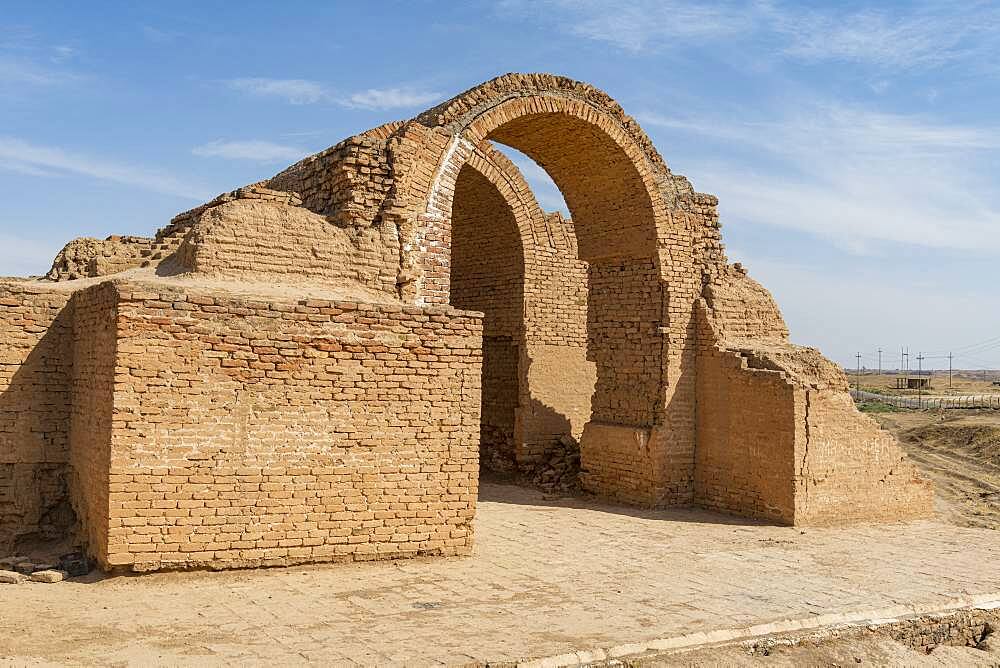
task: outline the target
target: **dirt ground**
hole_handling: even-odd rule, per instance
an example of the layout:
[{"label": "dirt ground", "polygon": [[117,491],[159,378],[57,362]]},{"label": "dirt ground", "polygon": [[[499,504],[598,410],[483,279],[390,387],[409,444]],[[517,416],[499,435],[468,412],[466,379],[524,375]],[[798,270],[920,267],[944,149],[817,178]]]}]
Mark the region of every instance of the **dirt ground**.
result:
[{"label": "dirt ground", "polygon": [[759,666],[796,668],[802,666],[905,666],[909,667],[974,666],[1000,666],[1000,642],[990,637],[980,648],[940,646],[928,655],[887,638],[870,637],[864,639],[838,640],[774,647],[767,655],[751,654],[746,648],[739,646],[703,649],[680,654],[630,661],[630,666],[687,666],[701,668],[720,666],[742,667]]},{"label": "dirt ground", "polygon": [[[1000,530],[1000,410],[901,411],[873,415],[882,426],[895,434],[912,460],[933,480],[936,486],[936,509],[940,520],[959,526]],[[928,655],[887,638],[835,639],[788,646],[778,645],[765,656],[750,653],[746,648],[738,645],[703,649],[690,652],[632,661],[635,666],[824,666],[872,665],[885,666],[1000,666],[1000,628],[997,635],[988,639],[980,648],[940,646]],[[983,388],[975,380],[963,379],[962,392],[980,392]]]},{"label": "dirt ground", "polygon": [[947,410],[943,411],[901,411],[874,415],[881,425],[895,434],[912,460],[922,468],[935,483],[937,492],[937,509],[942,520],[960,526],[1000,529],[1000,411],[992,410],[973,411]]}]

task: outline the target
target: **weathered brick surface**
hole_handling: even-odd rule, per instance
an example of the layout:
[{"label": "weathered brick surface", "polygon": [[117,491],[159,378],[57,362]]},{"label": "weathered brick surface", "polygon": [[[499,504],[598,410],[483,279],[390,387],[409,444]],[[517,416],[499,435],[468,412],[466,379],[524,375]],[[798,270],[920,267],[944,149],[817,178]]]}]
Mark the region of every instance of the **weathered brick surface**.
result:
[{"label": "weathered brick surface", "polygon": [[[84,507],[111,507],[104,566],[126,566],[137,570],[199,566],[226,567],[466,553],[470,549],[478,479],[478,435],[481,319],[445,308],[386,306],[316,300],[266,302],[141,284],[108,283],[84,292],[117,325],[113,373],[97,368],[98,390],[111,378],[114,409],[107,440],[86,450],[110,454],[106,472],[110,485],[90,488],[82,497]],[[103,414],[89,433],[105,434]]]},{"label": "weathered brick surface", "polygon": [[296,205],[242,197],[211,208],[202,213],[179,247],[175,270],[215,277],[257,280],[271,280],[281,283],[309,283],[365,291],[374,299],[392,299],[396,297],[396,271],[398,263],[398,248],[394,246],[395,237],[380,227],[344,228],[331,225],[325,217]]},{"label": "weathered brick surface", "polygon": [[[892,439],[853,409],[842,373],[813,350],[794,346],[773,297],[724,256],[716,197],[695,192],[685,177],[673,174],[637,123],[602,91],[556,75],[511,75],[484,83],[409,121],[386,124],[307,158],[267,181],[241,188],[175,217],[148,246],[118,262],[108,244],[77,243],[82,253],[51,279],[70,281],[58,292],[31,281],[0,288],[0,383],[0,542],[52,527],[68,481],[83,534],[103,564],[143,569],[205,565],[215,567],[463,552],[470,545],[480,447],[484,464],[530,470],[573,438],[580,441],[582,484],[602,496],[651,507],[692,503],[792,523],[901,519],[929,514],[932,496]],[[545,167],[563,193],[573,220],[542,212],[519,170],[490,143],[513,145]],[[94,277],[121,269],[121,278],[101,284]]]},{"label": "weathered brick surface", "polygon": [[758,329],[756,336],[725,338],[726,327],[748,336],[753,324],[782,333],[784,323],[753,316],[773,310],[763,302],[760,286],[736,272],[726,282],[740,284],[721,287],[715,294],[731,294],[733,290],[759,295],[737,303],[743,318],[714,317],[705,302],[699,305],[698,407],[698,438],[695,474],[695,500],[703,506],[793,524],[841,524],[859,520],[890,521],[928,516],[933,499],[932,486],[918,474],[916,467],[908,461],[892,436],[855,408],[842,370],[813,349],[795,347],[779,336],[768,336]]},{"label": "weathered brick surface", "polygon": [[0,552],[11,550],[18,538],[59,536],[69,529],[72,519],[66,498],[69,453],[68,446],[68,419],[70,407],[71,331],[71,313],[65,308],[70,295],[33,285],[10,281],[0,283]]},{"label": "weathered brick surface", "polygon": [[118,345],[117,293],[112,284],[106,282],[76,293],[73,298],[73,337],[71,382],[72,406],[69,423],[70,462],[73,470],[70,487],[71,497],[81,524],[84,539],[92,553],[105,564],[110,546],[110,527],[124,509],[113,503],[112,484],[117,482],[112,473],[112,433],[115,417],[116,358]]},{"label": "weathered brick surface", "polygon": [[45,278],[55,281],[73,280],[85,277],[94,277],[115,274],[140,265],[144,256],[152,250],[155,240],[150,238],[131,236],[111,236],[103,240],[88,238],[73,239],[58,254]]}]

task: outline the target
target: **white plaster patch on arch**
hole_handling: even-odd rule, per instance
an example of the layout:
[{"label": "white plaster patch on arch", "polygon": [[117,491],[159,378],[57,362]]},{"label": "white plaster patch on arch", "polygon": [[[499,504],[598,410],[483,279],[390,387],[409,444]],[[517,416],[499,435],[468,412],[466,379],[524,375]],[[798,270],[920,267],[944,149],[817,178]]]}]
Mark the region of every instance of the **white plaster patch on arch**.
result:
[{"label": "white plaster patch on arch", "polygon": [[443,220],[450,217],[455,185],[459,171],[475,150],[475,144],[457,134],[450,143],[439,166],[431,187],[426,210],[426,215],[437,220]]},{"label": "white plaster patch on arch", "polygon": [[476,147],[458,134],[451,141],[435,173],[424,211],[418,216],[418,224],[411,242],[404,244],[403,251],[408,254],[416,251],[421,257],[433,256],[436,260],[435,265],[438,275],[431,277],[427,275],[426,268],[414,277],[416,292],[415,304],[421,305],[447,301],[446,293],[430,296],[427,288],[430,280],[438,285],[438,290],[447,285],[450,268],[450,227],[451,207],[458,173]]}]

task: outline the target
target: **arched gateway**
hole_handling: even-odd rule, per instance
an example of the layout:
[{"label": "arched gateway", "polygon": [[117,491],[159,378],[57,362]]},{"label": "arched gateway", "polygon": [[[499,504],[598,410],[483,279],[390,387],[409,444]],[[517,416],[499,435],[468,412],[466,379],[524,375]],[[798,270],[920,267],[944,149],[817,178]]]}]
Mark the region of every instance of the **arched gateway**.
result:
[{"label": "arched gateway", "polygon": [[[0,284],[0,324],[15,335],[4,352],[30,362],[33,349],[60,350],[66,367],[47,365],[30,378],[66,398],[58,414],[35,415],[21,404],[31,395],[14,372],[0,388],[0,447],[17,448],[27,466],[49,464],[27,421],[51,421],[64,452],[67,492],[92,552],[105,565],[143,570],[197,565],[228,566],[467,552],[471,545],[479,465],[532,470],[552,449],[578,442],[584,488],[607,498],[648,506],[692,504],[791,524],[907,519],[930,513],[931,493],[889,435],[855,410],[843,372],[812,349],[793,346],[772,296],[723,254],[715,198],[695,192],[686,178],[672,174],[644,132],[610,97],[589,85],[556,76],[511,74],[486,82],[412,119],[370,130],[298,163],[269,180],[241,189],[177,217],[153,239],[77,240],[59,255],[49,282]],[[572,218],[542,212],[522,175],[492,142],[522,150],[549,173],[563,194]],[[0,540],[40,523],[41,514],[0,530]],[[43,312],[52,324],[44,335],[36,326]],[[25,310],[35,313],[31,330],[23,327]]]}]

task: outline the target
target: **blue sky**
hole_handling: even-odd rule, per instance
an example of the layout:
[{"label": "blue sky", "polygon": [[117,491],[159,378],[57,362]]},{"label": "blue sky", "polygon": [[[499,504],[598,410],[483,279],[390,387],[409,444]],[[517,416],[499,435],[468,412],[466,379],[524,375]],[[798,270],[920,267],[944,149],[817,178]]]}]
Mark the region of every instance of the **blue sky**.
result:
[{"label": "blue sky", "polygon": [[[221,192],[270,176],[297,159],[385,121],[406,118],[481,81],[509,71],[558,73],[595,84],[616,98],[646,129],[673,170],[689,177],[698,190],[718,194],[728,252],[776,294],[797,342],[816,346],[838,361],[853,366],[857,350],[871,366],[879,346],[895,361],[901,346],[938,355],[965,348],[955,366],[1000,368],[1000,57],[1000,3],[822,3],[571,0],[508,0],[491,3],[404,2],[84,3],[4,2],[0,20],[0,275],[43,273],[62,244],[73,237],[152,233],[172,216]],[[542,171],[522,158],[521,163],[545,207],[560,207],[560,197]]]}]

